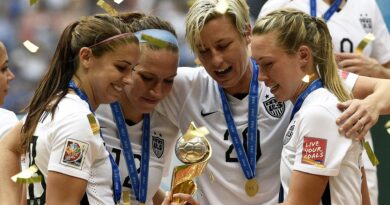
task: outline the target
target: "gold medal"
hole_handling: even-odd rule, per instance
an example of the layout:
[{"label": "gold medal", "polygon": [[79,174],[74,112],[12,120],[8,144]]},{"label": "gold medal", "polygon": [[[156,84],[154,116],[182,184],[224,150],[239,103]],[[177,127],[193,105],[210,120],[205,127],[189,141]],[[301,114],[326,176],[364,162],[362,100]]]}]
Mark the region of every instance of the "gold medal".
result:
[{"label": "gold medal", "polygon": [[247,182],[245,184],[245,189],[246,193],[249,197],[253,197],[254,196],[258,193],[259,189],[259,186],[255,178],[254,178],[247,180]]}]

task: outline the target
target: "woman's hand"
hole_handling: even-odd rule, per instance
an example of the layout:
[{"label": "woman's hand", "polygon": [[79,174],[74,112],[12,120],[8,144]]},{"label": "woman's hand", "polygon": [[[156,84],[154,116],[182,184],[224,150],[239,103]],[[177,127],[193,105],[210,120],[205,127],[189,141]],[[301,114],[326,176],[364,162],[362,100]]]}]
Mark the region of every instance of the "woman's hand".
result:
[{"label": "woman's hand", "polygon": [[[163,205],[200,205],[198,201],[195,200],[192,196],[193,195],[181,193],[177,193],[172,196],[172,194],[171,192],[167,192],[164,200],[162,204]],[[181,200],[185,201],[184,203],[180,203],[172,202],[173,201],[173,197],[183,199]]]}]

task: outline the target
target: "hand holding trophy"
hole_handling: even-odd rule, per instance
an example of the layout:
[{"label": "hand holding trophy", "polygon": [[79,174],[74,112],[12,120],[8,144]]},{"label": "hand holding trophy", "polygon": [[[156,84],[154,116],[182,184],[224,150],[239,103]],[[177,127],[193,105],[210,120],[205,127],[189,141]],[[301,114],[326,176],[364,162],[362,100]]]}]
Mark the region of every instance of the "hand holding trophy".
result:
[{"label": "hand holding trophy", "polygon": [[[211,156],[212,152],[211,146],[205,136],[210,132],[204,127],[197,128],[193,122],[191,122],[190,126],[186,133],[176,141],[175,152],[178,159],[186,165],[177,166],[174,168],[172,177],[171,186],[171,190],[172,194],[179,193],[184,193],[192,195],[196,192],[197,188],[194,178],[200,175],[203,171],[207,164],[207,163]],[[183,203],[183,201],[178,198],[173,198],[173,202]]]}]

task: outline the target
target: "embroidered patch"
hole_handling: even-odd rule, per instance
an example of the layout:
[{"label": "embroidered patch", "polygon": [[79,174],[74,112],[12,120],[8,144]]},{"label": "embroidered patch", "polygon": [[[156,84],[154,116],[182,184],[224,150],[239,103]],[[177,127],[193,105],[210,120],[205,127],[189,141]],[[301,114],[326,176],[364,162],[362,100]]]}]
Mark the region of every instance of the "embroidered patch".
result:
[{"label": "embroidered patch", "polygon": [[88,145],[87,143],[72,139],[67,139],[65,143],[65,145],[61,160],[61,164],[69,166],[76,168],[81,169],[85,158],[85,155],[88,149]]},{"label": "embroidered patch", "polygon": [[272,116],[277,118],[281,118],[284,113],[285,109],[285,104],[283,102],[279,102],[274,98],[276,97],[273,97],[269,99],[263,102],[263,103],[265,107],[267,112]]},{"label": "embroidered patch", "polygon": [[323,167],[324,165],[326,153],[327,141],[328,140],[319,138],[307,137],[305,136],[304,138],[302,154],[302,158],[301,162],[307,164]]},{"label": "embroidered patch", "polygon": [[373,31],[372,22],[372,18],[369,17],[367,13],[362,13],[364,14],[360,14],[359,20],[363,28],[366,32],[367,33],[372,33]]},{"label": "embroidered patch", "polygon": [[161,137],[163,136],[159,133],[158,135],[155,131],[152,136],[152,148],[155,155],[159,158],[163,155],[164,151],[164,141]]}]

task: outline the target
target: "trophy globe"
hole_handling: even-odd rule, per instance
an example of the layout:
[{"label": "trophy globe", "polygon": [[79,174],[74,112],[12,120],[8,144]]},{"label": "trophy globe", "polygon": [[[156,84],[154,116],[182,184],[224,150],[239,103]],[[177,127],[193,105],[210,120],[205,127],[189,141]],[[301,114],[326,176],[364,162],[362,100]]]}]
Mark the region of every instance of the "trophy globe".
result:
[{"label": "trophy globe", "polygon": [[188,140],[184,137],[179,138],[176,143],[175,152],[178,159],[185,164],[191,164],[196,163],[202,161],[207,158],[210,152],[210,147],[209,143],[205,137],[203,136],[193,136],[192,138]]}]

